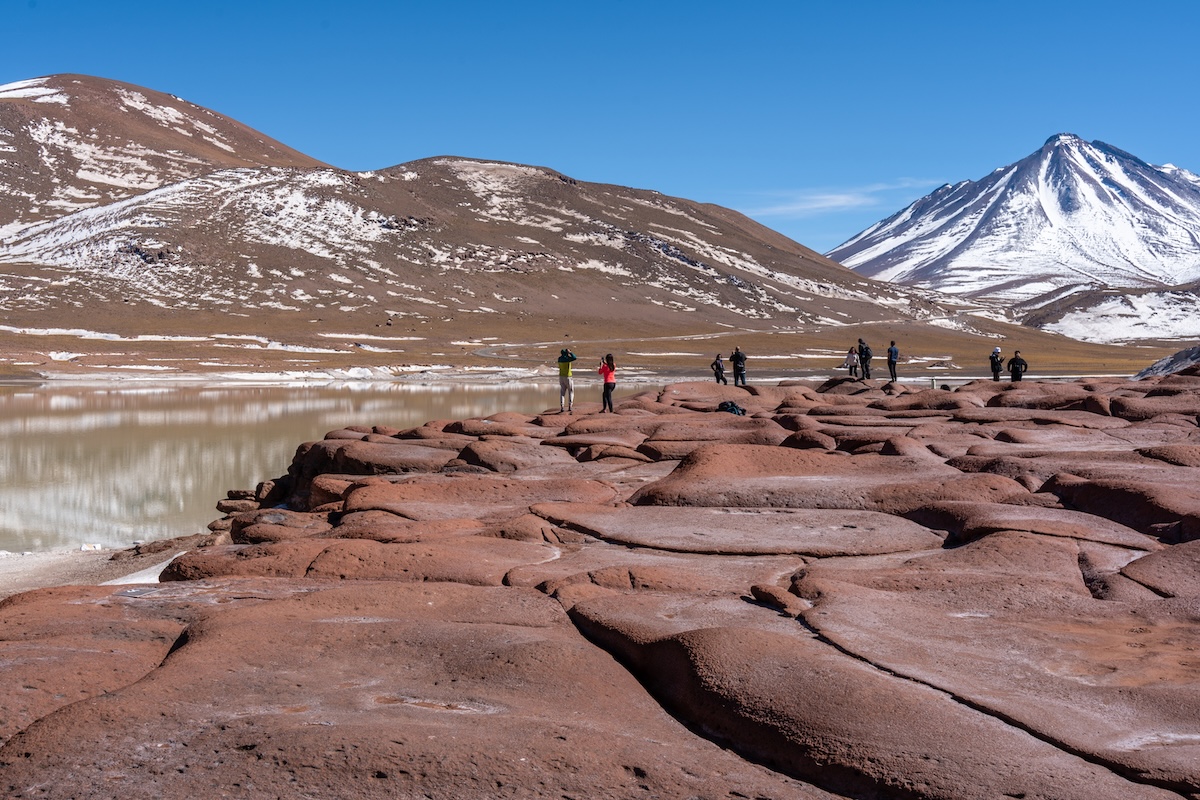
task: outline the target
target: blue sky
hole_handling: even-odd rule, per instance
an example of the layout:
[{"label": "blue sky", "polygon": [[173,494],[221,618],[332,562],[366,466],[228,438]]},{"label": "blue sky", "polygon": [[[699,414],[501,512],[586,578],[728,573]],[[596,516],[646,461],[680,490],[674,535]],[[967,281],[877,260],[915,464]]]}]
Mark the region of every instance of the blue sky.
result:
[{"label": "blue sky", "polygon": [[97,75],[165,91],[226,114],[316,158],[346,169],[365,170],[441,154],[546,165],[578,179],[635,186],[734,208],[810,247],[824,252],[945,182],[977,178],[1029,154],[1057,132],[1110,143],[1155,164],[1169,162],[1200,173],[1200,46],[1200,0],[1009,2],[835,0],[778,2],[629,2],[305,1],[0,0],[0,84],[59,72]]}]

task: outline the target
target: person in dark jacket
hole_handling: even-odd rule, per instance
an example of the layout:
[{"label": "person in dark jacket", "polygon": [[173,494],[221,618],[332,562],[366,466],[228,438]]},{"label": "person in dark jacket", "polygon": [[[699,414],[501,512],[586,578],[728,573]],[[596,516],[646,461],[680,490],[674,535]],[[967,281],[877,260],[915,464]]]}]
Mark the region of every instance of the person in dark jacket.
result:
[{"label": "person in dark jacket", "polygon": [[899,355],[898,349],[894,340],[892,340],[887,351],[887,364],[889,372],[890,380],[893,383],[897,381],[897,367]]},{"label": "person in dark jacket", "polygon": [[1010,373],[1012,382],[1020,382],[1024,373],[1028,370],[1028,363],[1022,358],[1019,350],[1014,351],[1014,357],[1010,359],[1007,364],[1007,368]]},{"label": "person in dark jacket", "polygon": [[719,352],[710,366],[714,374],[715,380],[718,383],[728,385],[728,381],[725,375],[725,366],[722,356]]},{"label": "person in dark jacket", "polygon": [[733,368],[735,386],[740,385],[744,387],[746,384],[746,355],[736,345],[730,357],[730,361]]},{"label": "person in dark jacket", "polygon": [[858,351],[859,363],[862,373],[862,380],[868,380],[871,378],[870,369],[870,361],[874,355],[870,347],[862,338],[858,338]]},{"label": "person in dark jacket", "polygon": [[993,377],[993,381],[999,381],[1004,365],[1004,360],[1001,354],[1001,348],[997,345],[989,357],[990,366]]}]

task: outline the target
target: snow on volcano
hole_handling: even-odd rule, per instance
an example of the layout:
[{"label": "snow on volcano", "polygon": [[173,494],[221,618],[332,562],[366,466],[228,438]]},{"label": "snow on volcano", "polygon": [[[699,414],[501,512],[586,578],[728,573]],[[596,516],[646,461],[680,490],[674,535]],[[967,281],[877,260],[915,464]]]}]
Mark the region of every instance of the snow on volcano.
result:
[{"label": "snow on volcano", "polygon": [[1200,177],[1173,165],[1153,166],[1126,152],[1098,141],[1089,143],[1072,134],[1051,137],[1038,151],[977,181],[945,185],[831,251],[828,256],[864,275],[882,280],[1033,309],[1080,291],[1116,288],[1159,290],[1200,280]]}]

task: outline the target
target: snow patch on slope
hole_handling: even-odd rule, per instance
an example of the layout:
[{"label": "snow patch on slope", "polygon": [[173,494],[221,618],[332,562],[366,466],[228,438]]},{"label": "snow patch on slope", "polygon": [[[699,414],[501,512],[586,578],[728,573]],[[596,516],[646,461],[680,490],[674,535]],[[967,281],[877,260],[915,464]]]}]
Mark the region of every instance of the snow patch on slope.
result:
[{"label": "snow patch on slope", "polygon": [[1041,326],[1044,330],[1084,341],[1106,344],[1115,344],[1147,339],[1176,340],[1200,339],[1200,297],[1193,293],[1169,291],[1111,297],[1095,305],[1067,312],[1060,320]]},{"label": "snow patch on slope", "polygon": [[1200,280],[1200,178],[1176,167],[1153,167],[1113,147],[1064,134],[1051,138],[1039,151],[976,182],[968,181],[939,189],[831,251],[829,256],[867,276],[940,291],[1006,302],[1046,302],[1041,295],[1101,287],[1164,288]]},{"label": "snow patch on slope", "polygon": [[7,84],[0,86],[0,100],[7,99],[27,99],[39,103],[51,103],[63,105],[69,105],[69,97],[57,89],[45,85],[46,78],[36,78]]}]

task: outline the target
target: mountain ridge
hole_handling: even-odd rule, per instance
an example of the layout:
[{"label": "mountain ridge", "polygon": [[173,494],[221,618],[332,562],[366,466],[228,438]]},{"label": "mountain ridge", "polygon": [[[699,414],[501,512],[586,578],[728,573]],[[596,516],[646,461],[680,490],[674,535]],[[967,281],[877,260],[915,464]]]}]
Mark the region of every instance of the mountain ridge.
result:
[{"label": "mountain ridge", "polygon": [[1115,146],[1065,133],[1052,136],[1033,154],[977,180],[946,184],[828,252],[830,257],[866,276],[963,296],[1015,305],[1019,311],[1030,311],[1074,292],[1119,288],[1163,290],[1200,279],[1200,177],[1173,165],[1157,167]]},{"label": "mountain ridge", "polygon": [[0,236],[12,226],[55,218],[63,213],[113,202],[189,177],[195,177],[217,169],[244,166],[328,166],[219,113],[165,93],[127,83],[81,75],[67,74],[36,78],[0,86],[0,181],[6,190],[0,197]]},{"label": "mountain ridge", "polygon": [[[230,336],[261,360],[289,353],[288,363],[472,360],[472,353],[510,354],[519,342],[536,351],[567,339],[642,341],[698,340],[740,334],[759,351],[797,359],[798,345],[774,345],[802,337],[832,362],[855,338],[848,329],[875,325],[894,338],[907,325],[910,339],[948,361],[942,341],[981,349],[995,338],[1033,335],[1005,326],[1001,313],[930,292],[872,281],[732,210],[641,189],[579,181],[550,168],[451,156],[432,157],[365,172],[350,172],[315,161],[219,115],[165,94],[96,79],[52,77],[0,86],[0,113],[9,149],[0,153],[0,187],[21,186],[0,225],[0,303],[16,364],[94,364],[113,340],[144,362],[153,336],[169,343],[171,369],[189,370],[182,352],[199,365],[245,369],[255,363],[229,357]],[[41,151],[31,130],[62,130],[59,150]],[[126,179],[131,157],[145,186]],[[646,358],[670,360],[666,343]],[[1072,349],[1046,336],[1044,349]],[[686,352],[688,358],[711,360],[711,354]]]}]

